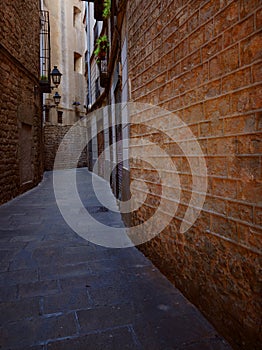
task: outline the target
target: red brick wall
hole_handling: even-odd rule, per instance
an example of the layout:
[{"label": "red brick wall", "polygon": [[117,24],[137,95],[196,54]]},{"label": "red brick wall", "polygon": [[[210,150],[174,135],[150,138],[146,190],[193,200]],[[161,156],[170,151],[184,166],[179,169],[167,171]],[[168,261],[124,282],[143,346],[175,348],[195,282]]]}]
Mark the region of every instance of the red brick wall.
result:
[{"label": "red brick wall", "polygon": [[17,1],[9,1],[5,0],[1,2],[0,11],[1,22],[0,27],[0,70],[1,82],[0,105],[1,109],[0,114],[0,204],[9,200],[24,191],[35,185],[41,180],[42,172],[42,150],[41,127],[40,93],[38,88],[39,76],[39,33],[40,29],[39,18],[39,0]]},{"label": "red brick wall", "polygon": [[[180,204],[176,216],[168,227],[158,237],[141,247],[174,282],[204,313],[231,342],[236,348],[258,350],[261,315],[259,275],[259,264],[261,244],[262,193],[261,188],[261,129],[262,125],[261,104],[262,89],[261,80],[262,43],[261,36],[261,0],[220,1],[190,0],[135,0],[128,3],[129,66],[132,100],[138,102],[152,103],[174,112],[188,125],[198,140],[205,155],[208,172],[208,190],[205,204],[201,214],[193,227],[184,234],[179,234],[178,230],[188,201]],[[190,192],[191,175],[185,158],[173,151],[172,155],[180,165],[178,166],[184,199]],[[133,215],[133,222],[137,223],[154,210],[150,206],[145,206]],[[132,168],[131,179],[136,178],[137,169]],[[134,127],[131,131],[131,137],[140,133]],[[158,195],[152,185],[152,194]]]}]

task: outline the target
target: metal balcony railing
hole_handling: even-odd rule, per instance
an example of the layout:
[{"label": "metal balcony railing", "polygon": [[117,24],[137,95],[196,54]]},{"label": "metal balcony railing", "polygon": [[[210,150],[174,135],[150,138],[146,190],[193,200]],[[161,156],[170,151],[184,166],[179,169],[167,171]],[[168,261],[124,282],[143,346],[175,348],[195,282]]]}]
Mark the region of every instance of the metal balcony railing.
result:
[{"label": "metal balcony railing", "polygon": [[99,98],[100,94],[99,82],[99,78],[98,77],[95,81],[95,99],[97,100]]},{"label": "metal balcony railing", "polygon": [[42,90],[42,92],[51,92],[50,87],[50,69],[51,71],[50,53],[51,49],[50,48],[50,28],[49,17],[49,13],[50,12],[41,10],[40,13],[40,83]]}]

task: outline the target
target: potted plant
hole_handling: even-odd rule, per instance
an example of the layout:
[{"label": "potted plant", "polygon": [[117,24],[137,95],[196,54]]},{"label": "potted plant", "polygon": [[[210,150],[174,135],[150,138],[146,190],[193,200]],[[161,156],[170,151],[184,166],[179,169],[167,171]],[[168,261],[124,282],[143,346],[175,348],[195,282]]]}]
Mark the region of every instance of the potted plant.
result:
[{"label": "potted plant", "polygon": [[41,91],[41,92],[46,93],[50,93],[51,91],[50,85],[50,81],[48,76],[42,74],[40,77],[40,82],[39,80]]},{"label": "potted plant", "polygon": [[96,61],[98,64],[100,72],[100,83],[101,87],[105,87],[108,81],[107,61],[107,53],[109,46],[109,41],[107,35],[102,35],[97,39],[96,44],[96,48],[94,52],[96,59]]},{"label": "potted plant", "polygon": [[110,16],[111,8],[111,0],[94,0],[94,18],[99,21],[102,21]]},{"label": "potted plant", "polygon": [[107,35],[102,35],[104,36],[100,36],[96,41],[96,47],[94,53],[94,54],[96,58],[97,63],[99,63],[106,58],[108,47],[109,49],[109,43]]},{"label": "potted plant", "polygon": [[44,75],[41,75],[40,78],[41,81],[47,82],[49,79],[48,80],[48,76]]},{"label": "potted plant", "polygon": [[111,0],[104,0],[103,18],[106,19],[110,16],[111,10]]}]

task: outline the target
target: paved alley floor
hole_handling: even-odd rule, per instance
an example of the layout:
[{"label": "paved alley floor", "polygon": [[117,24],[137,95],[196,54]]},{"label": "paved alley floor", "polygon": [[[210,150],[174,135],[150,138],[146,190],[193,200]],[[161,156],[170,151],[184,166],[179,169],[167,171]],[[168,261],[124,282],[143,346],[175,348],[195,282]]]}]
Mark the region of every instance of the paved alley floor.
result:
[{"label": "paved alley floor", "polygon": [[[175,349],[198,350],[223,350],[231,348],[193,305],[189,303],[175,287],[134,247],[113,249],[93,244],[77,235],[65,222],[57,206],[53,190],[52,172],[46,172],[42,183],[34,189],[0,207],[0,237],[1,245],[0,286],[1,308],[0,312],[1,326],[1,334],[0,349],[53,350],[116,350],[131,349],[166,350]],[[78,187],[83,201],[97,220],[108,222],[115,228],[123,225],[119,214],[103,210],[92,190],[90,173],[85,169],[77,169]],[[104,193],[114,200],[109,188],[105,186]],[[105,183],[101,179],[101,188]]]}]

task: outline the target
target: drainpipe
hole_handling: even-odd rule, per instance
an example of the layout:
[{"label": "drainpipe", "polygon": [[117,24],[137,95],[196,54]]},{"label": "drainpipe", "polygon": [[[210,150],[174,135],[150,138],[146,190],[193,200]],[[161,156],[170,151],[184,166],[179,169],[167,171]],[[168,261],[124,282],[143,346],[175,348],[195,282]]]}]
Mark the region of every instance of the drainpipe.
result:
[{"label": "drainpipe", "polygon": [[[41,106],[41,113],[42,117],[41,128],[42,128],[46,118],[45,117],[45,112],[43,110],[43,106],[45,103],[45,97],[43,93],[41,93],[40,96],[41,96],[40,100]],[[39,0],[39,3],[40,11],[43,11],[44,9],[44,5],[43,0]],[[41,35],[39,36],[40,44],[40,57],[42,52],[43,48],[43,45],[41,37]],[[40,75],[41,73],[41,68],[43,63],[39,57],[40,61]],[[42,134],[42,129],[41,132]],[[40,77],[39,78],[40,80]]]},{"label": "drainpipe", "polygon": [[87,57],[88,75],[88,87],[89,103],[88,108],[89,110],[91,105],[92,107],[92,102],[91,85],[91,76],[90,55],[90,49],[91,51],[90,44],[90,9],[89,5],[90,6],[89,2],[86,2],[87,20]]}]

